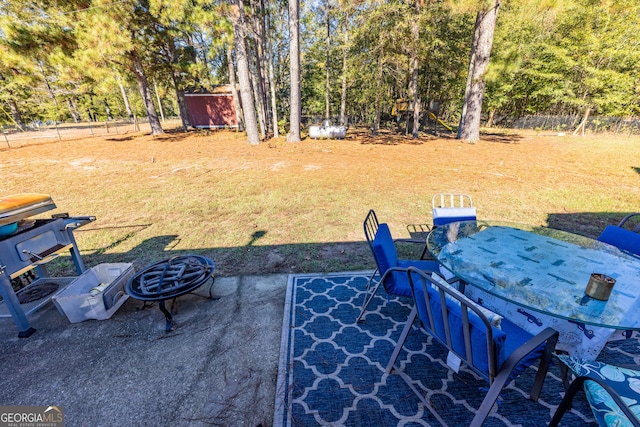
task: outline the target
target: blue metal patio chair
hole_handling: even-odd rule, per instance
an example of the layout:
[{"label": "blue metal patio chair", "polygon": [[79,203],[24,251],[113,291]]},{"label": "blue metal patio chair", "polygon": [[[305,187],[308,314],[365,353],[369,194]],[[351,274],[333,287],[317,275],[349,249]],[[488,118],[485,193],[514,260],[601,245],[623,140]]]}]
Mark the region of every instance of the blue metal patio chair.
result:
[{"label": "blue metal patio chair", "polygon": [[[394,240],[389,229],[388,224],[379,222],[374,210],[370,210],[365,219],[363,226],[366,238],[376,263],[376,270],[370,278],[368,283],[363,305],[355,322],[359,322],[380,286],[381,284],[389,295],[411,297],[411,290],[406,275],[406,269],[411,266],[428,271],[438,271],[439,263],[435,261],[419,260],[399,260],[395,242],[418,243],[425,246],[427,241],[411,239],[400,239]],[[376,283],[375,279],[376,273],[380,275],[380,279]]]},{"label": "blue metal patio chair", "polygon": [[439,193],[441,194],[435,194],[432,198],[432,208],[433,222],[434,226],[439,226],[458,221],[463,221],[476,220],[476,209],[473,205],[471,196],[464,194]]},{"label": "blue metal patio chair", "polygon": [[582,359],[558,353],[557,358],[566,365],[577,377],[568,388],[549,425],[551,427],[557,426],[565,413],[569,409],[578,390],[583,389],[596,420],[599,426],[633,426],[640,427],[640,387],[640,371],[614,366],[599,362]]},{"label": "blue metal patio chair", "polygon": [[558,332],[551,328],[547,328],[534,336],[505,319],[501,319],[499,328],[487,315],[487,309],[476,304],[452,287],[417,269],[410,267],[406,271],[414,299],[414,306],[404,328],[386,369],[386,373],[397,372],[423,403],[430,406],[424,396],[416,387],[413,380],[403,371],[394,367],[397,358],[416,317],[420,319],[423,328],[438,342],[443,345],[470,369],[490,383],[489,390],[470,424],[472,426],[481,426],[505,386],[539,358],[540,362],[530,396],[531,400],[537,401],[545,379],[549,363],[558,338]]},{"label": "blue metal patio chair", "polygon": [[[635,255],[640,255],[640,222],[638,222],[636,226],[631,229],[625,228],[630,219],[636,216],[640,216],[640,213],[631,213],[623,218],[617,226],[611,225],[606,226],[597,239],[597,240],[614,246],[621,250],[628,252]],[[625,337],[630,338],[632,334],[632,331],[625,331]]]},{"label": "blue metal patio chair", "polygon": [[625,224],[632,218],[636,216],[640,216],[640,213],[633,213],[624,217],[617,226],[611,225],[606,226],[605,228],[599,236],[597,240],[604,242],[636,255],[640,255],[640,222],[632,229],[625,228]]}]

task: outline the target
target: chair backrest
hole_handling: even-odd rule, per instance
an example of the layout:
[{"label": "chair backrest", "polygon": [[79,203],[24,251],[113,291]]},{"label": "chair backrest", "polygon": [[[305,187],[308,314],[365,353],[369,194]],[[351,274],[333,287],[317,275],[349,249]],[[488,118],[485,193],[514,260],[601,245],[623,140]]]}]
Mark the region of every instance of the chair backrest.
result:
[{"label": "chair backrest", "polygon": [[471,196],[465,194],[437,193],[432,198],[432,208],[458,208],[473,207],[473,202]]},{"label": "chair backrest", "polygon": [[[639,233],[640,233],[640,213],[632,213],[627,215],[622,219],[618,225],[618,227],[622,228],[626,226],[627,228],[630,227],[625,224],[628,222],[632,222],[636,221],[636,226],[630,229],[634,232]],[[633,221],[629,221],[632,219],[633,217]],[[639,217],[637,218],[634,217]]]},{"label": "chair backrest", "polygon": [[401,266],[393,239],[386,223],[381,223],[373,241],[373,253],[380,276],[381,283],[388,294],[393,295],[411,297],[411,292],[406,271],[406,266]]},{"label": "chair backrest", "polygon": [[602,242],[615,246],[620,249],[630,252],[636,255],[640,255],[640,234],[626,229],[619,226],[608,225],[605,228],[597,239]]},{"label": "chair backrest", "polygon": [[408,270],[409,280],[420,318],[425,329],[437,340],[460,358],[471,368],[479,374],[492,382],[505,359],[505,349],[506,333],[492,326],[490,322],[474,302],[465,297],[452,287],[443,285],[424,272],[410,266]]},{"label": "chair backrest", "polygon": [[471,196],[464,194],[439,193],[432,196],[432,208],[433,222],[435,226],[441,226],[452,222],[459,221],[476,220],[476,209],[473,205]]},{"label": "chair backrest", "polygon": [[381,224],[378,224],[378,229],[372,243],[372,249],[375,260],[381,276],[384,276],[388,269],[397,267],[398,263],[398,254],[391,234],[388,226],[385,222]]},{"label": "chair backrest", "polygon": [[365,236],[370,248],[373,253],[373,240],[378,230],[379,224],[375,210],[371,209],[366,216],[363,224]]}]

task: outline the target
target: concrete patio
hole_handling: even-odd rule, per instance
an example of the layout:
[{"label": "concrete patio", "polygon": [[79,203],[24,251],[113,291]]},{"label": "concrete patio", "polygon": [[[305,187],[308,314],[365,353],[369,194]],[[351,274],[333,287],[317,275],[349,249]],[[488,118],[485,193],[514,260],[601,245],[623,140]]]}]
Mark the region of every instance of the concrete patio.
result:
[{"label": "concrete patio", "polygon": [[[268,426],[272,425],[284,302],[288,275],[217,277],[211,292],[220,299],[212,300],[191,294],[178,298],[178,311],[174,316],[177,326],[173,332],[165,333],[165,320],[156,303],[141,310],[142,303],[131,298],[107,321],[93,320],[72,324],[50,304],[28,318],[36,331],[30,338],[17,338],[17,327],[9,317],[0,320],[0,405],[63,406],[65,426],[212,426]],[[208,294],[209,282],[197,292],[204,295]]]}]

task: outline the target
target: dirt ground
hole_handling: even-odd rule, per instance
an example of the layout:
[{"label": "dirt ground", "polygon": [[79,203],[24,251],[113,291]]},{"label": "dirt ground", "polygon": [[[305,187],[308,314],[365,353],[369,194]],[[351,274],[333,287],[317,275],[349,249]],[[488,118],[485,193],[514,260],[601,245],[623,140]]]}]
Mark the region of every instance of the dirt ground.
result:
[{"label": "dirt ground", "polygon": [[639,210],[640,138],[617,135],[575,137],[553,133],[498,131],[483,134],[479,144],[464,144],[446,132],[436,136],[423,134],[417,140],[387,131],[373,137],[367,129],[350,129],[346,140],[313,140],[306,138],[300,143],[287,143],[284,137],[249,147],[243,134],[230,131],[169,132],[159,137],[131,132],[65,140],[32,141],[17,147],[0,147],[0,196],[24,192],[50,193],[62,212],[96,215],[98,221],[77,232],[77,241],[88,265],[104,262],[134,262],[141,265],[187,251],[210,255],[222,275],[335,271],[373,268],[372,259],[362,233],[362,221],[370,207],[377,211],[381,221],[388,222],[395,237],[409,237],[409,224],[431,224],[431,195],[440,192],[471,193],[481,218],[547,225],[593,237],[607,224],[616,223],[625,213]]}]

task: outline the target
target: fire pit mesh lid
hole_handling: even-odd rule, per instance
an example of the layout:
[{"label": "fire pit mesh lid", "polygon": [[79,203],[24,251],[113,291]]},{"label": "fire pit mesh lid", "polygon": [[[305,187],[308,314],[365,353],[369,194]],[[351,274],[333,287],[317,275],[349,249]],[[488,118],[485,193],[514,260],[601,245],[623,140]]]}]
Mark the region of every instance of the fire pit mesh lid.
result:
[{"label": "fire pit mesh lid", "polygon": [[153,264],[133,276],[127,284],[127,292],[133,297],[140,300],[163,300],[176,297],[187,293],[197,288],[203,284],[213,275],[214,269],[213,261],[205,257],[194,255],[173,257]]}]

